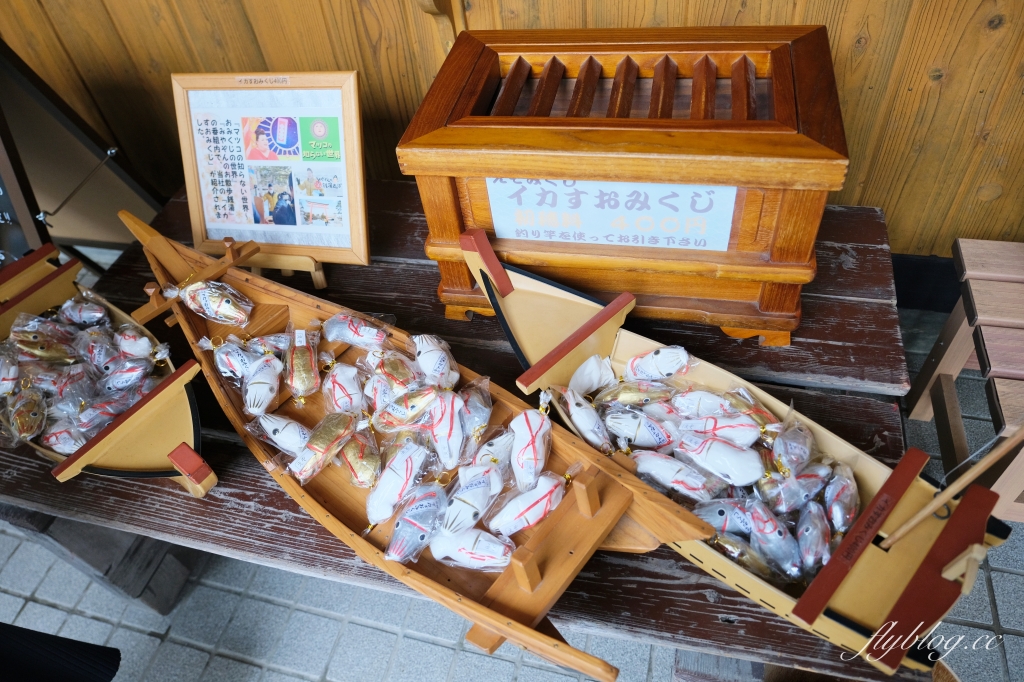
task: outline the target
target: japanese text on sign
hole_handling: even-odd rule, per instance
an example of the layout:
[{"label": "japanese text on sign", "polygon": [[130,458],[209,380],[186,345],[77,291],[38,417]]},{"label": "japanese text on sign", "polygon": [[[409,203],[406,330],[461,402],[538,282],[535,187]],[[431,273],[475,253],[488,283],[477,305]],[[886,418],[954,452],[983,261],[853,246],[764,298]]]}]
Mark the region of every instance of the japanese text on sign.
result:
[{"label": "japanese text on sign", "polygon": [[486,182],[496,237],[535,241],[633,246],[693,250],[724,251],[728,249],[737,187],[591,181],[488,178]]}]

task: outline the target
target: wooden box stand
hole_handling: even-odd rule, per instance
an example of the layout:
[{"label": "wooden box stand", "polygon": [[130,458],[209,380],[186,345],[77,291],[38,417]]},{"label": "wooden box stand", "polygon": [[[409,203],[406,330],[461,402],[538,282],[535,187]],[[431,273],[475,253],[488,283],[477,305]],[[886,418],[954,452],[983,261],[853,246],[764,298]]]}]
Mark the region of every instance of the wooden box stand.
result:
[{"label": "wooden box stand", "polygon": [[[784,345],[800,320],[800,286],[813,280],[816,269],[813,246],[829,191],[841,189],[849,162],[826,29],[822,26],[558,31],[477,31],[461,33],[396,150],[402,172],[416,177],[429,227],[426,254],[440,264],[439,297],[455,320],[469,311],[494,314],[462,258],[458,235],[470,228],[488,230],[500,260],[610,302],[623,289],[637,294],[636,315],[712,324],[739,338],[761,334],[770,343]],[[596,187],[585,199],[584,213],[565,213],[565,208],[581,204],[538,194],[547,184],[567,187],[576,182],[617,183],[616,202],[595,202]],[[492,194],[501,182],[539,184],[521,215],[505,207],[492,212]],[[696,241],[704,233],[705,196],[691,200],[691,190],[718,189],[723,212],[708,232],[719,235],[714,248]],[[531,233],[499,234],[495,224],[509,225],[510,214]],[[624,183],[633,183],[638,193],[627,207]],[[612,206],[607,220],[587,216]]]}]

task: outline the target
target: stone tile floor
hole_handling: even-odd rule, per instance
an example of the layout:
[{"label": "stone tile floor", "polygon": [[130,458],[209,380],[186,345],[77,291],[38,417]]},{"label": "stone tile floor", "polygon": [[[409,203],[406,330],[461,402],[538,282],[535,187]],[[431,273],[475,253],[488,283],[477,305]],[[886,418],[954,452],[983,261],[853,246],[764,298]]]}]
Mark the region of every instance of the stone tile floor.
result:
[{"label": "stone tile floor", "polygon": [[[338,682],[391,681],[571,682],[583,680],[579,674],[557,668],[506,643],[493,657],[483,656],[462,641],[468,622],[431,602],[294,574],[212,555],[195,574],[178,606],[167,618],[128,602],[90,580],[8,525],[0,525],[0,621],[121,649],[123,659],[117,681],[292,682],[299,680]],[[1009,542],[991,553],[973,593],[957,605],[938,632],[948,637],[951,651],[946,660],[966,682],[1024,682],[1024,572],[1024,526],[1017,526]],[[629,640],[567,632],[570,642],[619,666],[621,682],[668,682],[673,680],[677,651]],[[973,447],[978,447],[993,436],[980,375],[967,371],[956,383]],[[946,316],[922,311],[900,311],[907,357],[912,374],[920,367]],[[930,468],[933,476],[941,478],[934,425],[907,421],[907,440],[937,458]],[[983,646],[998,635],[1002,643],[986,651]]]}]

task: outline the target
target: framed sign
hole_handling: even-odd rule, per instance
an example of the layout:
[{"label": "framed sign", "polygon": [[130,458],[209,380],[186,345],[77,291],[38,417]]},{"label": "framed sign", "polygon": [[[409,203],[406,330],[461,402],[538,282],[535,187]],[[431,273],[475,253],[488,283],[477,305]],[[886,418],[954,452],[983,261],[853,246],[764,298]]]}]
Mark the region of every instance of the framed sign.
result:
[{"label": "framed sign", "polygon": [[195,248],[217,255],[224,253],[223,238],[231,237],[240,242],[251,240],[261,243],[260,265],[303,270],[294,257],[307,257],[312,262],[369,264],[358,91],[356,71],[290,74],[172,74],[172,80]]}]

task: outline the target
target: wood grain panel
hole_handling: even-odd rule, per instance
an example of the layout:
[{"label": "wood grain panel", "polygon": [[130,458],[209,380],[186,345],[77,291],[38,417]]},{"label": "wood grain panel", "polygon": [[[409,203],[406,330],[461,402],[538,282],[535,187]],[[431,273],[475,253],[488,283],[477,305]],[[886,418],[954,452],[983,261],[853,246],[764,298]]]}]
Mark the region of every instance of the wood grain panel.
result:
[{"label": "wood grain panel", "polygon": [[242,5],[236,0],[172,0],[178,14],[178,23],[187,34],[190,46],[203,72],[263,72],[268,68],[251,25]]}]

